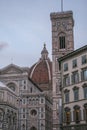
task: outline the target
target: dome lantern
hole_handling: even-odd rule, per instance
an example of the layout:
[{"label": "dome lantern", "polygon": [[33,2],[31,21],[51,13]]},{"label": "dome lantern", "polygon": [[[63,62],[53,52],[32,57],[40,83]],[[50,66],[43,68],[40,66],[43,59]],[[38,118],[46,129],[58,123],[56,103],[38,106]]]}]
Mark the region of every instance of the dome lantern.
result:
[{"label": "dome lantern", "polygon": [[41,52],[41,59],[46,59],[44,60],[48,59],[48,52],[46,48],[46,44],[44,42],[44,46],[42,51]]}]

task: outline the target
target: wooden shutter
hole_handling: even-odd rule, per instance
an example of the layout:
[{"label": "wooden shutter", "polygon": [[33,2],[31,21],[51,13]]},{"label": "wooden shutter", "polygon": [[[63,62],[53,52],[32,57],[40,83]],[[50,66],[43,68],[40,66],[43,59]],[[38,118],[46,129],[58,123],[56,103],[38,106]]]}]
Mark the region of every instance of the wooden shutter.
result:
[{"label": "wooden shutter", "polygon": [[83,111],[83,120],[86,120],[86,113],[84,108]]},{"label": "wooden shutter", "polygon": [[71,75],[72,84],[74,84],[74,77],[75,76]]},{"label": "wooden shutter", "polygon": [[76,120],[75,111],[73,111],[73,120],[75,123]]},{"label": "wooden shutter", "polygon": [[72,116],[70,111],[70,123],[72,120]]},{"label": "wooden shutter", "polygon": [[82,113],[80,109],[79,111],[79,121],[83,120],[82,119]]}]

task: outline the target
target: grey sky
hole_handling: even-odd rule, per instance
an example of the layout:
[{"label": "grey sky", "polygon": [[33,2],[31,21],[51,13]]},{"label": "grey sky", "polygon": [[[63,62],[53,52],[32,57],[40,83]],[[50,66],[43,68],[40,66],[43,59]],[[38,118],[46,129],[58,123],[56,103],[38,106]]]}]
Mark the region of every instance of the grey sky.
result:
[{"label": "grey sky", "polygon": [[[61,9],[61,0],[0,0],[0,46],[2,43],[4,44],[2,49],[0,49],[0,68],[1,68],[11,63],[11,59],[13,58],[13,63],[18,65],[21,66],[26,66],[30,67],[31,66],[40,58],[41,54],[40,54],[43,47],[44,42],[46,43],[47,49],[48,49],[50,58],[51,58],[51,52],[52,54],[51,47],[52,42],[51,33],[51,28],[50,13],[53,12],[59,12]],[[74,37],[75,49],[76,49],[87,44],[87,36],[86,38],[87,32],[87,6],[87,0],[64,0],[64,11],[71,10],[73,11],[73,15],[75,23],[74,28]]]}]

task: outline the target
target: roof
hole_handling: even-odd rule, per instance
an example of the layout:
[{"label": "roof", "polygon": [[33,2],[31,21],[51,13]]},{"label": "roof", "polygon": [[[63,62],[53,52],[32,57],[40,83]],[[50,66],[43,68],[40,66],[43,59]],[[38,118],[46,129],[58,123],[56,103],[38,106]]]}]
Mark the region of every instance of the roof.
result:
[{"label": "roof", "polygon": [[82,52],[87,51],[87,45],[86,45],[78,49],[76,49],[76,50],[69,53],[64,56],[59,58],[58,61],[59,62],[60,62],[69,58]]},{"label": "roof", "polygon": [[48,56],[48,52],[46,48],[46,47],[45,43],[43,49],[41,52],[41,57],[38,62],[35,63],[30,69],[29,76],[31,80],[32,78],[32,82],[33,81],[43,90],[44,89],[48,89],[48,86],[51,86],[49,85],[52,81],[52,63],[49,58]]},{"label": "roof", "polygon": [[19,67],[18,65],[12,64],[10,64],[5,67],[1,69],[0,68],[0,73],[1,73],[9,69],[13,68],[17,70],[22,73],[25,72],[29,73],[27,72],[29,72],[29,68],[27,67]]}]

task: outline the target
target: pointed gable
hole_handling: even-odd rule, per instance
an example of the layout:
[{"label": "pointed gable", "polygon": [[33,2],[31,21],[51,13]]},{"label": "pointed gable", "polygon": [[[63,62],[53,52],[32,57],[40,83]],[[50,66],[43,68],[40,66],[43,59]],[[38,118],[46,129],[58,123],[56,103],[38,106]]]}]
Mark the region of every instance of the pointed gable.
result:
[{"label": "pointed gable", "polygon": [[12,64],[11,64],[7,66],[2,69],[0,69],[0,74],[14,74],[23,73],[23,69],[20,67],[16,65]]}]

